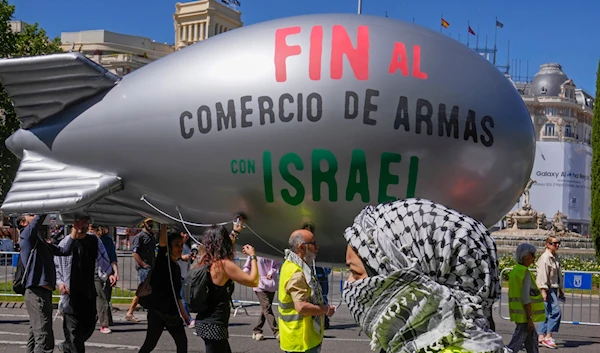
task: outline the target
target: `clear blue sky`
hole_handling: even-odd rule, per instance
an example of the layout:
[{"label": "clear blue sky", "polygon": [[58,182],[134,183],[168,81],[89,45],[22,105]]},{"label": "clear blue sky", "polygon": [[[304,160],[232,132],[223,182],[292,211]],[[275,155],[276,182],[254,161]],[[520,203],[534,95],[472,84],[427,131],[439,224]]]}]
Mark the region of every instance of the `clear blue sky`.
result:
[{"label": "clear blue sky", "polygon": [[[420,0],[363,0],[363,14],[384,16],[409,21],[439,31],[441,14],[451,25],[443,32],[466,43],[468,20],[475,32],[479,34],[479,44],[483,45],[488,34],[488,45],[493,48],[495,17],[505,26],[498,30],[498,62],[507,63],[507,42],[510,41],[510,58],[521,60],[521,75],[525,77],[529,60],[529,75],[533,76],[538,70],[540,65],[547,62],[559,62],[569,77],[573,79],[576,85],[594,94],[597,67],[600,56],[600,32],[598,23],[600,11],[600,0],[582,0],[571,3],[557,0]],[[16,5],[16,19],[31,23],[38,22],[51,37],[60,36],[60,32],[102,29],[127,34],[145,36],[160,42],[174,43],[173,16],[176,0],[11,0],[12,4]],[[303,14],[320,13],[355,13],[357,9],[357,0],[281,0],[240,0],[243,23],[247,25],[272,19]],[[475,45],[475,37],[471,36],[471,46]]]}]

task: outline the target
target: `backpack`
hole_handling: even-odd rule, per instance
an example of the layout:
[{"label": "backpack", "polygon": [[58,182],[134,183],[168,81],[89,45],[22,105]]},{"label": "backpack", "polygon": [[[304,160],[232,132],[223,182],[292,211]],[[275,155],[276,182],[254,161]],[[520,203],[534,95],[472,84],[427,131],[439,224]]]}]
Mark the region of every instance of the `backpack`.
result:
[{"label": "backpack", "polygon": [[206,264],[201,266],[190,269],[184,280],[183,289],[184,299],[188,306],[190,312],[197,313],[204,311],[209,295],[209,282],[212,281],[210,275],[210,264]]},{"label": "backpack", "polygon": [[14,292],[21,295],[24,295],[26,290],[24,282],[27,274],[27,270],[29,267],[35,251],[40,240],[38,238],[38,241],[31,251],[27,262],[27,266],[24,266],[21,260],[21,253],[19,256],[16,271],[14,277],[13,288],[12,286]]}]

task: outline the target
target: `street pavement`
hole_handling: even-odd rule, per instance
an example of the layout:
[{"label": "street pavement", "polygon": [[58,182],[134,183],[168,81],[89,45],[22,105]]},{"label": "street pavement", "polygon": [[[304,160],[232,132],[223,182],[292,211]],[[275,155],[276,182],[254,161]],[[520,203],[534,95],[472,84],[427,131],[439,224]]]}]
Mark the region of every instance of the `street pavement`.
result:
[{"label": "street pavement", "polygon": [[[86,345],[86,353],[96,353],[118,351],[138,351],[144,340],[147,327],[143,310],[136,312],[136,316],[141,319],[142,323],[131,323],[124,321],[125,307],[121,306],[114,314],[115,323],[112,334],[102,334],[97,329]],[[370,352],[368,340],[354,322],[347,308],[342,304],[332,319],[332,328],[326,332],[322,353]],[[280,352],[278,343],[273,337],[269,328],[265,326],[266,341],[256,341],[251,339],[251,334],[259,313],[259,306],[251,306],[243,310],[239,310],[236,316],[230,319],[230,342],[233,352]],[[28,317],[25,309],[16,309],[0,308],[0,352],[25,352],[28,330]],[[600,352],[600,326],[591,326],[563,324],[559,334],[555,335],[560,351],[582,353]],[[499,317],[495,309],[495,319],[498,332],[503,336],[505,343],[509,343],[515,325]],[[176,352],[174,342],[165,330],[154,352]],[[189,352],[204,352],[203,341],[188,331]],[[58,317],[54,322],[56,343],[63,341],[62,320]],[[550,349],[540,347],[541,353]]]}]

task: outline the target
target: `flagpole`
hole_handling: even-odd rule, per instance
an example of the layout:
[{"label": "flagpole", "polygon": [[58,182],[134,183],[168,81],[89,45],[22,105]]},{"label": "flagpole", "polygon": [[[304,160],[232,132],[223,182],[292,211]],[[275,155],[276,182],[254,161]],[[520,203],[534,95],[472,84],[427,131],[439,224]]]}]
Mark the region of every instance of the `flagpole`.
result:
[{"label": "flagpole", "polygon": [[477,28],[478,30],[476,36],[476,49],[478,52],[479,47],[478,49],[479,32],[480,34],[479,27],[480,29],[479,25],[479,23]]},{"label": "flagpole", "polygon": [[362,0],[358,0],[358,14],[362,14]]},{"label": "flagpole", "polygon": [[497,17],[494,19],[496,20],[495,25],[495,32],[494,49],[494,53],[493,64],[496,65],[496,57],[497,45],[496,47],[497,41],[497,31],[498,25]]},{"label": "flagpole", "polygon": [[[468,30],[467,36],[467,47],[469,47],[469,42],[470,34]],[[470,28],[470,21],[468,21],[468,29]]]},{"label": "flagpole", "polygon": [[440,22],[440,33],[442,33],[442,27],[443,15],[441,15]]}]

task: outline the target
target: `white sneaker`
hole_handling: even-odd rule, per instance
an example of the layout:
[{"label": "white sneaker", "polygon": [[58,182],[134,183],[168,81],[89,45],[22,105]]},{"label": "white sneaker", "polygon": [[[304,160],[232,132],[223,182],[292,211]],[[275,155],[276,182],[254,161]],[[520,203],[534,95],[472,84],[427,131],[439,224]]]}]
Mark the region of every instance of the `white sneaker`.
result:
[{"label": "white sneaker", "polygon": [[263,334],[261,333],[253,333],[252,335],[252,339],[256,340],[258,341],[263,340],[265,339]]}]

